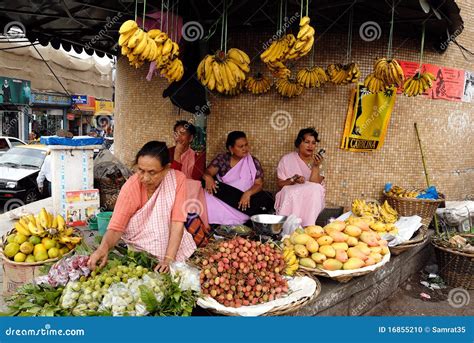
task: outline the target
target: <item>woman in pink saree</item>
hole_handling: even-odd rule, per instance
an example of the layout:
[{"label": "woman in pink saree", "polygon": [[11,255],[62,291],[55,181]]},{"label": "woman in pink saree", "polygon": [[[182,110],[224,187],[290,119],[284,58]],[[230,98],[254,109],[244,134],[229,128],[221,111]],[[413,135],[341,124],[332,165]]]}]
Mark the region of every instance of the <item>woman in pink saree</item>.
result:
[{"label": "woman in pink saree", "polygon": [[295,146],[297,150],[282,157],[278,165],[277,172],[277,183],[280,190],[276,195],[275,208],[278,215],[294,215],[302,219],[302,226],[314,225],[319,214],[324,209],[325,195],[324,178],[320,173],[320,166],[323,159],[320,155],[314,152],[319,141],[318,134],[313,127],[300,130],[295,142]]},{"label": "woman in pink saree", "polygon": [[240,131],[234,131],[228,134],[226,145],[229,153],[217,155],[208,167],[204,174],[204,178],[206,191],[206,198],[208,213],[209,224],[233,225],[245,224],[253,214],[267,213],[273,210],[274,202],[273,197],[267,192],[262,191],[263,187],[263,170],[259,161],[250,154],[248,142],[245,133]]}]

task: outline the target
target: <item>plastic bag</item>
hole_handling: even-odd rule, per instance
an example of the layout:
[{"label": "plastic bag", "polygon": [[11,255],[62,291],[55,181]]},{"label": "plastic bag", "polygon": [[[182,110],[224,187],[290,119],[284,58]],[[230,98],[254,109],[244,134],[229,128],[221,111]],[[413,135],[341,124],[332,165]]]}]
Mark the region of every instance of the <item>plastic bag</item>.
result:
[{"label": "plastic bag", "polygon": [[282,234],[283,236],[287,235],[291,235],[297,228],[301,227],[302,219],[294,215],[290,215],[287,219],[283,225]]},{"label": "plastic bag", "polygon": [[181,290],[185,291],[186,290],[193,290],[200,293],[200,275],[199,270],[183,262],[176,262],[170,265],[170,272],[175,281],[179,282],[179,286]]}]

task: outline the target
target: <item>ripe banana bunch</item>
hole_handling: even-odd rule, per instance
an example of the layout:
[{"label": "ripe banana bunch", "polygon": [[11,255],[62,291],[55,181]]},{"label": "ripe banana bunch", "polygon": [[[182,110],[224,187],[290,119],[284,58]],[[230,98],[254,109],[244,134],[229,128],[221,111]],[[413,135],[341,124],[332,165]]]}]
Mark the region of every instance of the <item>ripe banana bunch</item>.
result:
[{"label": "ripe banana bunch", "polygon": [[375,77],[383,81],[385,88],[388,88],[394,86],[398,87],[402,85],[404,78],[404,73],[401,67],[398,62],[394,59],[387,60],[386,58],[380,58],[375,62],[374,67],[374,73]]},{"label": "ripe banana bunch", "polygon": [[327,73],[329,76],[330,81],[337,85],[343,84],[347,84],[348,80],[348,74],[343,65],[341,64],[330,64],[327,68]]},{"label": "ripe banana bunch", "polygon": [[286,77],[288,78],[281,78],[276,81],[276,88],[279,93],[283,96],[286,97],[291,98],[295,96],[301,95],[304,89],[295,79]]},{"label": "ripe banana bunch", "polygon": [[306,88],[321,87],[324,83],[328,81],[329,79],[324,69],[320,67],[313,67],[311,68],[307,68],[303,69],[298,72],[297,77],[298,83]]},{"label": "ripe banana bunch", "polygon": [[382,222],[379,221],[374,223],[369,225],[369,226],[372,230],[377,232],[381,234],[389,233],[390,234],[395,235],[398,233],[398,229],[393,223],[391,224],[386,224]]},{"label": "ripe banana bunch", "polygon": [[293,247],[285,246],[283,252],[283,256],[286,263],[286,267],[285,272],[286,275],[290,276],[294,275],[294,274],[299,267],[299,263],[295,253]]},{"label": "ripe banana bunch", "polygon": [[197,69],[197,75],[200,82],[210,90],[217,90],[218,92],[223,94],[228,93],[246,79],[246,75],[250,70],[250,59],[246,53],[238,49],[232,48],[225,54],[223,51],[219,52],[215,55],[207,55],[200,63]]},{"label": "ripe banana bunch", "polygon": [[248,77],[245,81],[245,88],[250,92],[256,95],[263,94],[269,91],[272,85],[272,82],[262,74],[258,73],[254,76]]},{"label": "ripe banana bunch", "polygon": [[43,207],[37,217],[32,214],[21,217],[14,225],[17,232],[22,234],[26,236],[36,235],[37,236],[43,237],[47,235],[53,236],[64,231],[66,228],[65,220],[60,214],[54,217],[52,213],[47,212]]},{"label": "ripe banana bunch", "polygon": [[183,64],[180,59],[176,58],[164,66],[160,69],[160,74],[165,77],[166,77],[169,83],[181,80],[184,74],[184,68]]},{"label": "ripe banana bunch", "polygon": [[286,55],[286,59],[289,60],[298,59],[308,54],[313,46],[314,42],[314,36],[315,32],[314,28],[309,25],[311,19],[307,16],[301,17],[300,24],[299,23],[300,28],[295,41],[291,48]]},{"label": "ripe banana bunch", "polygon": [[282,61],[286,60],[286,56],[296,41],[296,37],[292,34],[289,34],[284,36],[277,40],[273,41],[269,47],[260,55],[261,60],[265,63],[270,63],[278,61]]},{"label": "ripe banana bunch", "polygon": [[224,95],[231,96],[236,96],[241,94],[245,87],[245,81],[242,81],[238,83],[237,86],[229,90],[224,92]]},{"label": "ripe banana bunch", "polygon": [[393,196],[409,198],[417,198],[420,193],[419,191],[413,190],[409,190],[402,188],[398,186],[392,186],[392,188],[386,193]]},{"label": "ripe banana bunch", "polygon": [[385,85],[383,81],[375,76],[373,72],[365,78],[364,82],[364,86],[372,93],[377,93],[385,90]]},{"label": "ripe banana bunch", "polygon": [[412,77],[408,78],[404,83],[403,88],[403,94],[410,97],[415,96],[421,95],[429,89],[434,85],[432,83],[435,79],[434,75],[428,72],[424,73],[417,73]]},{"label": "ripe banana bunch", "polygon": [[275,77],[280,78],[285,78],[290,76],[291,75],[291,71],[281,62],[279,61],[275,61],[277,62],[270,62],[266,64],[269,69]]},{"label": "ripe banana bunch", "polygon": [[346,81],[350,83],[357,83],[359,79],[361,74],[360,69],[357,63],[351,63],[343,67],[346,71],[347,77],[346,76]]},{"label": "ripe banana bunch", "polygon": [[375,219],[375,221],[379,221],[386,224],[391,224],[395,223],[398,219],[398,215],[397,211],[390,206],[386,200],[382,206],[374,203],[368,203],[363,200],[357,199],[352,202],[352,212],[356,215],[360,217],[371,217]]}]

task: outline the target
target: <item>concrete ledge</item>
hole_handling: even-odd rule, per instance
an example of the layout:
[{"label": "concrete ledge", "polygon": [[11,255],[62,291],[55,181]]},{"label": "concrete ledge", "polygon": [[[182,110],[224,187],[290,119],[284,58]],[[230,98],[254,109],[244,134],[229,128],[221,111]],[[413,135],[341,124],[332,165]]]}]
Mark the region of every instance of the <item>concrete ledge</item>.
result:
[{"label": "concrete ledge", "polygon": [[424,266],[433,252],[429,243],[431,236],[430,234],[428,241],[423,245],[408,250],[397,256],[392,256],[390,261],[380,269],[368,275],[354,278],[347,283],[341,283],[322,277],[318,278],[322,286],[322,290],[319,296],[311,303],[289,315],[298,316],[313,316],[317,315],[330,316],[345,316],[349,315],[354,316],[362,315],[370,310],[377,304],[391,296],[395,291],[405,280]]}]

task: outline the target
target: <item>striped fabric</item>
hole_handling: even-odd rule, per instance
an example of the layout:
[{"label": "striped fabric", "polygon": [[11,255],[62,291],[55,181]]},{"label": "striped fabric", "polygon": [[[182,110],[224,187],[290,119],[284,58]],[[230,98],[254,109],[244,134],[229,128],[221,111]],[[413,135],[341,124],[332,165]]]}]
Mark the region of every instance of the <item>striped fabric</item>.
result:
[{"label": "striped fabric", "polygon": [[[170,234],[171,214],[176,194],[176,176],[174,170],[170,170],[165,177],[158,188],[146,204],[132,216],[122,237],[124,241],[134,249],[147,251],[163,262],[165,256]],[[184,229],[182,240],[176,256],[176,261],[184,261],[192,255],[196,248],[196,245],[191,234]]]}]

